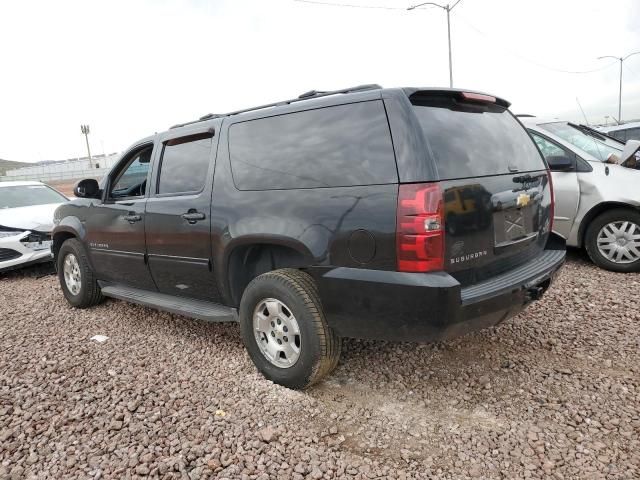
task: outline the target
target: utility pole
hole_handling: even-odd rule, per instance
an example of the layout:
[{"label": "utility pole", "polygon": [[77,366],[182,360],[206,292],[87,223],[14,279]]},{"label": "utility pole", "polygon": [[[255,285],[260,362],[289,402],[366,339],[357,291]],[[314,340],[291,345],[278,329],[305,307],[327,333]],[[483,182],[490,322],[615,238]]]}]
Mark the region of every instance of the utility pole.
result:
[{"label": "utility pole", "polygon": [[619,85],[619,100],[618,113],[618,117],[617,122],[622,123],[621,107],[622,85],[622,76],[623,62],[630,57],[637,54],[640,54],[640,52],[634,52],[629,54],[624,57],[608,56],[604,56],[598,57],[598,60],[608,58],[612,58],[617,60],[620,62]]},{"label": "utility pole", "polygon": [[89,161],[89,165],[91,169],[92,167],[93,169],[92,160],[90,149],[88,138],[89,132],[90,134],[90,129],[89,125],[81,125],[81,131],[85,136],[86,143]]},{"label": "utility pole", "polygon": [[425,5],[434,6],[442,9],[446,11],[447,19],[447,25],[448,47],[449,70],[450,88],[454,87],[453,86],[452,65],[452,53],[451,40],[450,17],[450,11],[462,0],[458,0],[452,5],[449,4],[443,5],[431,2],[426,2],[411,6],[406,9],[409,10],[413,10]]}]

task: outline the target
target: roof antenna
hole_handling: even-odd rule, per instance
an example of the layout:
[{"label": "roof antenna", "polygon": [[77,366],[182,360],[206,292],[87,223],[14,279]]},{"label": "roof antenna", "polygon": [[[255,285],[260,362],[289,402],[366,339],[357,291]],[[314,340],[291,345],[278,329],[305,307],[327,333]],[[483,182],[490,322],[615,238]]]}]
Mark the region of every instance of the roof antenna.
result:
[{"label": "roof antenna", "polygon": [[589,122],[581,105],[579,101],[578,97],[576,97],[576,101],[580,109],[585,120],[587,126],[590,126]]}]

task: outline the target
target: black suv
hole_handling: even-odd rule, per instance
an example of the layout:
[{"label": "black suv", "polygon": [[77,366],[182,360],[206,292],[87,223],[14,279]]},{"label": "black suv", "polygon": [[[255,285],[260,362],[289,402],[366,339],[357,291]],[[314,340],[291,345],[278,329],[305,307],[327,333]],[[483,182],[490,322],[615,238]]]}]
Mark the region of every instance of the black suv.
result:
[{"label": "black suv", "polygon": [[369,85],[337,91],[309,92],[291,100],[221,115],[211,114],[142,140],[131,147],[103,181],[82,180],[76,188],[77,199],[56,209],[52,246],[63,294],[74,307],[89,307],[109,296],[209,321],[239,321],[244,342],[253,362],[267,378],[291,388],[304,388],[331,372],[339,360],[342,336],[405,341],[427,341],[449,338],[505,321],[543,294],[565,259],[564,241],[552,234],[553,200],[550,175],[535,144],[502,99],[480,93],[448,89],[390,88]]}]

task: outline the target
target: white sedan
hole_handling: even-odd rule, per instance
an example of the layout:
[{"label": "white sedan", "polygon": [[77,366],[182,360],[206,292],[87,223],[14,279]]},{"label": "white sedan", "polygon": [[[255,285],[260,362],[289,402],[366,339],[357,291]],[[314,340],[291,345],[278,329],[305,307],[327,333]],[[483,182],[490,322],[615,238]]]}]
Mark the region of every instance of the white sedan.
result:
[{"label": "white sedan", "polygon": [[40,182],[32,181],[0,182],[0,272],[32,264],[51,261],[51,232],[53,225],[53,217],[55,209],[61,204],[68,201],[67,197],[54,189]]}]

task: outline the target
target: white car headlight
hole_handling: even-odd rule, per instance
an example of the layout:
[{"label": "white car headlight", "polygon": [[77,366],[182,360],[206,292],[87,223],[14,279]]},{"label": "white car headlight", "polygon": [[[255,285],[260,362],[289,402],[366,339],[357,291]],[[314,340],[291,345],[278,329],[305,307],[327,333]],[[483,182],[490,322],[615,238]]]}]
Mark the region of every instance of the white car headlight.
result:
[{"label": "white car headlight", "polygon": [[25,247],[30,249],[34,251],[38,251],[50,249],[53,241],[47,240],[39,242],[22,242]]},{"label": "white car headlight", "polygon": [[51,239],[51,235],[47,233],[37,232],[28,232],[30,233],[20,240],[25,247],[34,251],[39,251],[43,250],[50,249],[52,243]]}]

